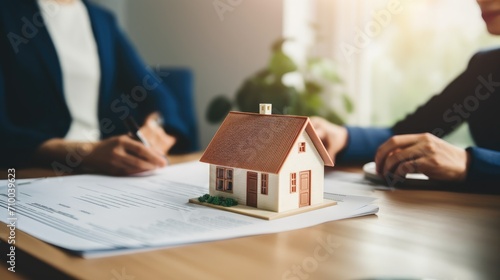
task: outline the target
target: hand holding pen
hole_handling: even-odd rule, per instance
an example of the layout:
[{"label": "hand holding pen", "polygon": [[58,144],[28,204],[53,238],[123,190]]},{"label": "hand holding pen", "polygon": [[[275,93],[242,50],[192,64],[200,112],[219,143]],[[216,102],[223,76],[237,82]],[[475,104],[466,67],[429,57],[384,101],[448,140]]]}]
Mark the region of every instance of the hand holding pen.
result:
[{"label": "hand holding pen", "polygon": [[[145,122],[142,127],[138,127],[136,122],[127,121],[130,128],[130,135],[125,134],[104,139],[97,142],[77,143],[73,143],[73,149],[81,150],[80,154],[84,155],[82,163],[79,167],[86,170],[86,172],[92,172],[119,176],[128,175],[149,171],[168,165],[165,155],[175,142],[175,138],[165,133],[162,127],[156,123],[158,115],[153,113],[147,117]],[[47,152],[54,154],[54,151],[61,150],[61,157],[66,157],[67,150],[72,148],[62,140],[54,139],[45,143]]]},{"label": "hand holding pen", "polygon": [[129,131],[129,135],[134,139],[139,142],[140,142],[145,146],[154,150],[160,155],[166,159],[166,154],[172,147],[175,144],[176,140],[173,136],[167,134],[159,123],[160,115],[157,113],[151,113],[146,119],[142,127],[139,127],[137,123],[130,115],[124,122]]},{"label": "hand holding pen", "polygon": [[146,147],[150,147],[150,145],[140,130],[140,128],[135,120],[132,116],[128,116],[124,121],[124,124],[127,128],[129,132],[129,136],[133,138],[135,140],[140,142]]}]

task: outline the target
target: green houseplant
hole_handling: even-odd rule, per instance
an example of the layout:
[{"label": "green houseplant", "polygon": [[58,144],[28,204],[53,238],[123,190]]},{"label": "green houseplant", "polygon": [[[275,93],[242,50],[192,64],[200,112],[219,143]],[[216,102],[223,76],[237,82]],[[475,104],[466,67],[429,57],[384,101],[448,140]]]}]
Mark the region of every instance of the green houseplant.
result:
[{"label": "green houseplant", "polygon": [[[305,66],[301,68],[284,52],[283,46],[287,39],[279,39],[272,46],[272,53],[268,66],[245,80],[241,87],[239,88],[233,101],[223,95],[214,98],[209,104],[206,117],[210,123],[219,123],[233,107],[237,107],[242,112],[258,112],[258,103],[273,103],[273,111],[280,114],[312,116],[314,115],[321,116],[336,124],[344,124],[344,118],[340,115],[352,113],[353,109],[352,101],[342,90],[343,81],[338,74],[333,62],[325,58],[308,58]],[[302,86],[284,84],[284,76],[292,73],[296,74]],[[344,111],[340,114],[327,105],[331,98],[335,98],[335,102],[339,101]]]}]

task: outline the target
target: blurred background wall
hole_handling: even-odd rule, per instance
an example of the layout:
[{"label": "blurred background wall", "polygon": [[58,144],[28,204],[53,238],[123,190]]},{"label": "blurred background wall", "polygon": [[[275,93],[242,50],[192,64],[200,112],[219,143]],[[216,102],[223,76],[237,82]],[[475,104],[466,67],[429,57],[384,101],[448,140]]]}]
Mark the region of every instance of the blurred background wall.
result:
[{"label": "blurred background wall", "polygon": [[[112,10],[118,18],[121,25],[144,59],[149,65],[176,66],[187,67],[194,71],[195,81],[196,103],[200,135],[200,143],[203,148],[208,144],[219,125],[209,124],[205,119],[205,114],[208,103],[215,96],[222,94],[232,97],[244,79],[266,65],[269,58],[271,43],[282,35],[283,5],[282,0],[223,0],[217,1],[205,0],[93,0]],[[219,13],[215,10],[214,4],[218,7]]]},{"label": "blurred background wall", "polygon": [[[483,48],[500,46],[500,38],[491,36],[487,33],[475,0],[234,0],[93,0],[108,7],[114,11],[124,29],[149,65],[182,66],[191,68],[195,75],[196,103],[202,149],[206,146],[217,129],[218,124],[209,124],[205,118],[208,102],[221,93],[233,99],[237,90],[246,78],[267,65],[272,42],[283,36],[295,39],[285,45],[285,50],[299,65],[305,62],[307,57],[316,56],[331,59],[335,62],[335,72],[342,78],[344,89],[354,102],[354,111],[345,118],[348,124],[390,126],[437,93],[466,67],[468,61],[473,53]],[[448,140],[459,146],[468,146],[471,142],[465,125]],[[214,7],[224,10],[221,16]],[[331,106],[336,105],[332,99]]]}]

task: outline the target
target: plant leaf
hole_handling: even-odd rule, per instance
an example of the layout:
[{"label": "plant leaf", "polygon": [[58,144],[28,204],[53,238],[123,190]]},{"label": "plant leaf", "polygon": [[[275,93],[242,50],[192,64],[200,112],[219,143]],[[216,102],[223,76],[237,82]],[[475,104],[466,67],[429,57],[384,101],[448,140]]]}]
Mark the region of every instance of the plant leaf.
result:
[{"label": "plant leaf", "polygon": [[309,94],[319,94],[323,91],[323,87],[319,84],[315,82],[311,81],[306,81],[305,84],[306,93]]},{"label": "plant leaf", "polygon": [[289,56],[288,56],[282,51],[277,51],[279,52],[274,52],[271,58],[269,65],[269,70],[275,75],[279,77],[280,77],[287,73],[292,72],[297,70],[297,66],[292,60]]},{"label": "plant leaf", "polygon": [[290,38],[286,38],[282,37],[283,38],[279,38],[274,42],[273,43],[271,47],[272,51],[272,52],[276,52],[281,51],[283,50],[283,46],[286,42],[291,40]]},{"label": "plant leaf", "polygon": [[228,114],[232,107],[232,104],[230,100],[225,96],[221,95],[213,99],[209,105],[207,111],[206,116],[207,120],[211,123],[217,123],[223,120],[224,117]]},{"label": "plant leaf", "polygon": [[342,97],[344,105],[345,110],[346,108],[347,113],[352,113],[354,109],[354,106],[352,100],[350,98],[347,94],[343,94]]},{"label": "plant leaf", "polygon": [[333,61],[329,59],[325,58],[320,58],[316,57],[314,58],[310,58],[307,63],[308,71],[313,74],[326,80],[333,83],[342,83],[343,81],[339,74],[337,69]]}]

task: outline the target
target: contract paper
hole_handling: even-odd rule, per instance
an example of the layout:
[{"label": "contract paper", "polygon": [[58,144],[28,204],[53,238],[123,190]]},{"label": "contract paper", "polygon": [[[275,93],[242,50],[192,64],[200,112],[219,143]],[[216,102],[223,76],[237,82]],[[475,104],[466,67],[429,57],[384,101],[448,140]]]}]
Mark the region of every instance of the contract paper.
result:
[{"label": "contract paper", "polygon": [[[140,177],[115,177],[95,175],[81,175],[46,179],[27,182],[16,186],[16,205],[17,225],[19,229],[43,241],[85,257],[96,257],[145,250],[261,234],[273,233],[307,227],[334,220],[376,213],[379,209],[373,204],[374,198],[361,196],[345,195],[328,192],[329,186],[325,187],[325,198],[337,201],[338,205],[276,220],[268,221],[188,203],[189,198],[200,196],[208,192],[208,168],[203,163],[189,163],[163,169],[150,176]],[[0,182],[0,196],[4,198],[0,200],[0,220],[7,224],[7,181]]]}]

